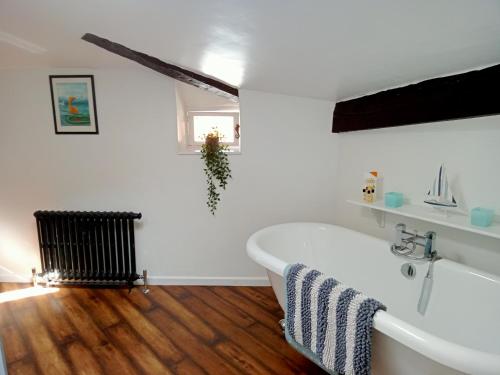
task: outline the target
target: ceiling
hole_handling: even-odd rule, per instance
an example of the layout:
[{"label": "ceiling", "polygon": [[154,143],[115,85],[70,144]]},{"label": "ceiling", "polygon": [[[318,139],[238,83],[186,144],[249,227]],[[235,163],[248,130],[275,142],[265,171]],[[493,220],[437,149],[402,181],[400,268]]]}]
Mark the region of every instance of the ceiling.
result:
[{"label": "ceiling", "polygon": [[239,112],[239,104],[229,99],[184,83],[177,81],[175,85],[178,97],[182,102],[183,107],[187,111],[235,111]]},{"label": "ceiling", "polygon": [[335,0],[105,0],[72,1],[68,0],[0,0],[0,68],[63,67],[89,68],[135,66],[133,63],[79,39],[84,33],[89,32],[178,65],[210,75],[238,87],[292,95],[329,99],[341,99],[421,80],[500,62],[500,0],[377,0],[342,1]]}]

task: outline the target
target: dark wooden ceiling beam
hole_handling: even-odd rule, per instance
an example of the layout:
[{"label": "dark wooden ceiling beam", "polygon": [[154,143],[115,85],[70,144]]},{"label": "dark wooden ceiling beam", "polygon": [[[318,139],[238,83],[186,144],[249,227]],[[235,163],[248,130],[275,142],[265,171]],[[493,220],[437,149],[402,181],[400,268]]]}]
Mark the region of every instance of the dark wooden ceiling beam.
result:
[{"label": "dark wooden ceiling beam", "polygon": [[122,45],[89,33],[82,36],[83,40],[96,45],[108,51],[129,59],[158,72],[185,83],[237,102],[239,101],[239,96],[238,89],[223,82],[217,80],[165,62],[157,58],[129,48]]},{"label": "dark wooden ceiling beam", "polygon": [[480,70],[433,79],[404,87],[392,89],[354,99],[336,103],[333,116],[332,131],[335,133],[416,124],[500,114],[500,101],[498,97],[498,89],[500,85],[500,64]]}]

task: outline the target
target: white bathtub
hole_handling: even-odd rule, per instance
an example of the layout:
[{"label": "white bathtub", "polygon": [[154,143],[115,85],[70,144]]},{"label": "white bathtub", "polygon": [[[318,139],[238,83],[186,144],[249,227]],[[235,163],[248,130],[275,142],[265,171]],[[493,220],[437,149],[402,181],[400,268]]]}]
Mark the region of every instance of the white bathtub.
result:
[{"label": "white bathtub", "polygon": [[[429,263],[409,261],[391,254],[388,242],[334,225],[311,223],[291,223],[269,227],[254,233],[247,242],[247,252],[252,259],[266,268],[272,285],[280,304],[284,306],[284,292],[283,273],[287,264],[300,262],[317,269],[362,292],[383,302],[387,307],[387,312],[381,311],[375,315],[374,324],[372,371],[373,375],[420,375],[477,374],[500,375],[500,277],[489,274],[443,259],[436,262],[434,268],[434,280],[431,295],[425,317],[416,312],[423,280]],[[415,265],[417,273],[414,279],[404,278],[400,267],[407,262]]]}]

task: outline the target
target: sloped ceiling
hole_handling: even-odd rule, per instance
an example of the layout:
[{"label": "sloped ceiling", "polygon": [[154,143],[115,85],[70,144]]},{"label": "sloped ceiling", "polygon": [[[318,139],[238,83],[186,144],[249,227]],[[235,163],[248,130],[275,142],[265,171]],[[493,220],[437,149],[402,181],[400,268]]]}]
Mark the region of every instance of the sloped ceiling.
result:
[{"label": "sloped ceiling", "polygon": [[186,111],[212,111],[216,110],[223,111],[239,111],[239,104],[233,101],[198,88],[181,82],[177,82],[175,84],[177,93]]},{"label": "sloped ceiling", "polygon": [[500,0],[471,0],[377,0],[342,1],[338,0],[121,0],[0,0],[0,68],[53,67],[68,67],[87,68],[137,66],[127,60],[109,53],[81,40],[83,33],[90,32],[169,62],[212,76],[238,87],[293,95],[338,100],[403,84],[500,62]]}]

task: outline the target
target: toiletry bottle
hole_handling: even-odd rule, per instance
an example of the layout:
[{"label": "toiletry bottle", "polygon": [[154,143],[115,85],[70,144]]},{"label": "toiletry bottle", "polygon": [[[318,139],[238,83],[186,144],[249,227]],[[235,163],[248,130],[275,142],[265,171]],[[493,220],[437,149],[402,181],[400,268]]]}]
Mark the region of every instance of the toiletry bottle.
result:
[{"label": "toiletry bottle", "polygon": [[367,203],[372,203],[376,201],[377,187],[377,182],[378,172],[376,171],[371,171],[365,174],[365,178],[364,185],[362,190],[363,194],[363,201]]}]

